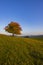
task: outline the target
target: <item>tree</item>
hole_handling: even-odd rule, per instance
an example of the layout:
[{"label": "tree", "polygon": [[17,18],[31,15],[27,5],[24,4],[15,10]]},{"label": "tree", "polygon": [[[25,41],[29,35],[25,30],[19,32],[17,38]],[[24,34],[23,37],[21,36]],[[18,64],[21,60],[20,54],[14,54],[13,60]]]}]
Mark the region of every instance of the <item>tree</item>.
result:
[{"label": "tree", "polygon": [[9,32],[10,34],[11,32],[14,37],[14,34],[21,34],[22,29],[19,24],[20,23],[14,22],[9,23],[5,28],[5,31]]}]

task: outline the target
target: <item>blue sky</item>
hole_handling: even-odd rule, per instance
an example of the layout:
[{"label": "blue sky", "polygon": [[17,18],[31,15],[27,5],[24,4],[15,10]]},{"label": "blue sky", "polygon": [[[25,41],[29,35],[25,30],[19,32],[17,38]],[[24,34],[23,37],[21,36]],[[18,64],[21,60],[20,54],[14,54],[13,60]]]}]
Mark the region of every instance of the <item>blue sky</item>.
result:
[{"label": "blue sky", "polygon": [[4,27],[10,23],[11,21],[15,21],[19,23],[21,25],[22,29],[23,29],[22,34],[43,34],[43,0],[0,0],[0,33],[5,33],[4,28]]}]

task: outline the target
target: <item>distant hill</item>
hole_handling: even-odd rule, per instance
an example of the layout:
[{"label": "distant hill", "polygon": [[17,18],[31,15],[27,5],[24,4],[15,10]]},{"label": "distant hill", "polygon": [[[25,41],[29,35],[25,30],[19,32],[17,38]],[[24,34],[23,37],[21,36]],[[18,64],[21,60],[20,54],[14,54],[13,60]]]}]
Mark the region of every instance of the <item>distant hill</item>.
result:
[{"label": "distant hill", "polygon": [[43,35],[32,35],[29,37],[42,37],[43,39]]},{"label": "distant hill", "polygon": [[19,37],[28,38],[43,38],[43,35],[24,35],[22,36]]}]

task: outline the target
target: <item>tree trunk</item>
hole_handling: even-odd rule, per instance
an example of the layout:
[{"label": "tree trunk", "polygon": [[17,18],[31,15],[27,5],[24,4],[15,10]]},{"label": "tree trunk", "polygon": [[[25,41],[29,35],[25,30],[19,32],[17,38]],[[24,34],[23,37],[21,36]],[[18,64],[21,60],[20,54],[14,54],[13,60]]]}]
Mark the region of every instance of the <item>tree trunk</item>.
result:
[{"label": "tree trunk", "polygon": [[14,33],[11,35],[14,36]]}]

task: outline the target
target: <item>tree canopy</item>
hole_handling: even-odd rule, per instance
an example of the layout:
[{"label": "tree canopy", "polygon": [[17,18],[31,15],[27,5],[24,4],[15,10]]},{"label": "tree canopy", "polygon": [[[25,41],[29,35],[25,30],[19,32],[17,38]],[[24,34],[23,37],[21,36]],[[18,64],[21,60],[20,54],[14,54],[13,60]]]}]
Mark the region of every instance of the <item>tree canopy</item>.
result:
[{"label": "tree canopy", "polygon": [[15,22],[12,21],[12,22],[8,24],[5,28],[5,32],[6,31],[13,34],[14,37],[14,34],[21,34],[22,29],[19,23]]}]

